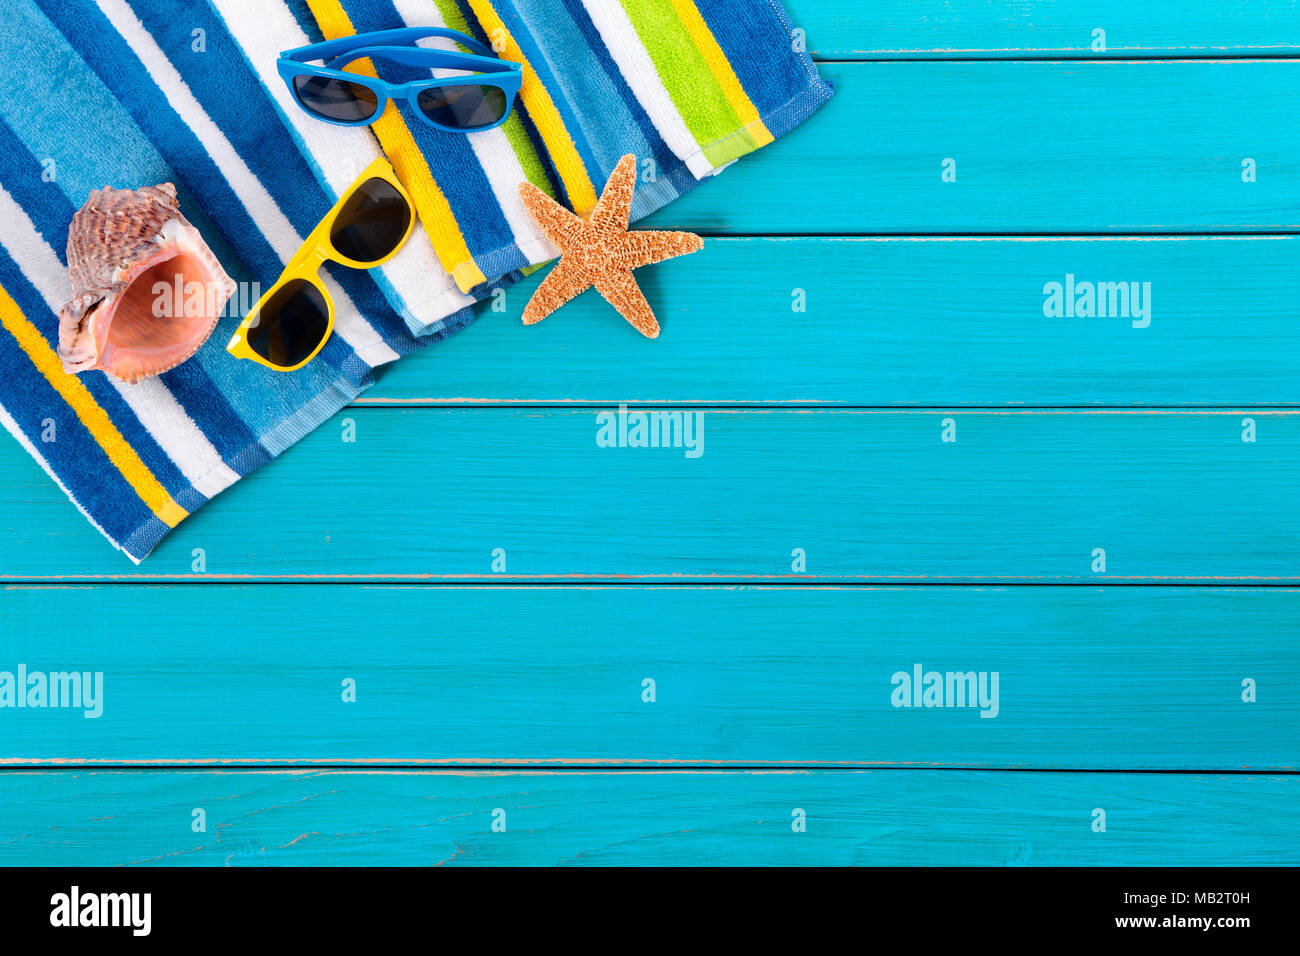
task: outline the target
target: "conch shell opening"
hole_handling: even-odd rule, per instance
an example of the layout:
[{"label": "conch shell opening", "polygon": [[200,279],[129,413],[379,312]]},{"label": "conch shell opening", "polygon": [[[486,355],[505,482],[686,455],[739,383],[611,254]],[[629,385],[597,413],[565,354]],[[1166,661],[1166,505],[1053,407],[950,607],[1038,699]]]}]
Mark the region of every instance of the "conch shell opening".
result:
[{"label": "conch shell opening", "polygon": [[69,232],[67,256],[74,297],[60,312],[58,353],[67,373],[102,370],[125,382],[134,383],[169,370],[192,356],[212,333],[235,286],[195,228],[180,213],[172,183],[135,190],[96,189],[74,217]]}]

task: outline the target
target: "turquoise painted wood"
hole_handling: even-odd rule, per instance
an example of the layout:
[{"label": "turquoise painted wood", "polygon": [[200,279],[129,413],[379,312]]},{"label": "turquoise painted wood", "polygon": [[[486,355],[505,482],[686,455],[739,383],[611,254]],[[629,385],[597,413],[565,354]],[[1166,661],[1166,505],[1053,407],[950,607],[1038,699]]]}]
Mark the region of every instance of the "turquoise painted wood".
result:
[{"label": "turquoise painted wood", "polygon": [[[1214,61],[976,62],[887,62],[826,65],[822,73],[837,84],[838,94],[799,131],[744,159],[712,181],[645,220],[645,224],[701,230],[709,234],[977,233],[1294,232],[1300,217],[1300,128],[1300,60],[1231,59]],[[1256,182],[1243,182],[1243,161],[1255,160]],[[955,162],[956,180],[943,181],[944,160]]]},{"label": "turquoise painted wood", "polygon": [[[543,764],[997,767],[1071,769],[1276,770],[1300,767],[1300,590],[1238,588],[500,587],[377,587],[333,585],[23,588],[4,593],[0,672],[99,671],[102,692],[72,708],[0,710],[0,752],[8,764],[338,763]],[[899,688],[919,664],[924,674],[972,674],[974,685],[931,697]]]},{"label": "turquoise painted wood", "polygon": [[[708,409],[676,433],[678,448],[601,447],[597,437],[620,441],[617,409],[359,408],[322,427],[279,461],[226,492],[190,519],[137,569],[108,548],[14,443],[0,445],[10,492],[0,500],[0,575],[23,579],[71,578],[162,579],[192,576],[199,556],[213,579],[576,580],[798,580],[902,582],[1300,582],[1300,511],[1283,503],[1300,498],[1300,415],[1293,411],[914,411]],[[346,420],[355,424],[355,443],[343,442]],[[804,549],[807,567],[796,568],[794,549]]]},{"label": "turquoise painted wood", "polygon": [[[219,771],[14,772],[0,775],[0,864],[42,859],[52,865],[629,865],[1276,865],[1300,863],[1300,777],[921,771],[613,772],[370,771],[255,772]],[[1096,809],[1105,810],[1105,833],[1091,829]],[[804,811],[806,831],[793,832],[794,811]],[[204,832],[195,832],[196,810],[203,811]],[[493,832],[493,818],[504,821],[506,832]]]},{"label": "turquoise painted wood", "polygon": [[[1286,404],[1300,399],[1300,269],[1300,236],[1148,238],[873,238],[710,239],[702,252],[640,273],[665,330],[652,347],[643,348],[638,334],[592,291],[540,325],[524,328],[519,317],[541,274],[505,292],[501,313],[483,306],[477,325],[435,348],[392,365],[362,403],[615,403],[623,401],[719,404],[810,403],[861,405],[1157,405]],[[1047,317],[1048,283],[1066,284],[1071,274],[1079,284],[1128,283],[1101,317]],[[1140,299],[1126,300],[1136,282]]]},{"label": "turquoise painted wood", "polygon": [[[788,2],[814,53],[825,63],[839,95],[799,132],[748,158],[645,223],[705,232],[705,252],[640,273],[666,334],[648,345],[590,294],[534,329],[517,325],[531,280],[469,332],[392,368],[358,406],[194,517],[138,570],[110,551],[13,442],[0,442],[0,668],[103,670],[104,715],[0,707],[0,864],[1163,864],[1300,864],[1298,594],[1296,565],[1300,441],[1296,381],[1300,13],[1292,0],[1155,4],[1033,0]],[[625,401],[704,412],[704,452],[596,447],[596,413]],[[892,708],[891,676],[914,666],[999,672],[999,717],[964,708]],[[1152,283],[1152,324],[1044,316],[1043,285],[1069,274],[1081,281]],[[357,702],[339,699],[343,677],[357,680]],[[936,587],[942,581],[1054,586]],[[940,441],[943,418],[955,419],[957,443]],[[342,418],[356,423],[357,443],[340,441]]]},{"label": "turquoise painted wood", "polygon": [[[989,57],[994,58],[1073,57],[1300,55],[1300,11],[1293,0],[1184,0],[1173,6],[1124,0],[1090,0],[1076,3],[1059,0],[946,0],[942,3],[899,0],[845,3],[790,0],[784,4],[795,24],[805,31],[807,47],[821,58],[853,59]],[[1104,38],[1093,34],[1103,29]]]}]

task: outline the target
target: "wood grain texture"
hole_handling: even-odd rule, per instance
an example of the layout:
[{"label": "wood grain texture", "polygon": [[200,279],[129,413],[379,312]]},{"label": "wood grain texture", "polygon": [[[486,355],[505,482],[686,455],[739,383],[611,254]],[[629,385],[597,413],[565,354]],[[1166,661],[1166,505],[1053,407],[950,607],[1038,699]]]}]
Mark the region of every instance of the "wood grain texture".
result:
[{"label": "wood grain texture", "polygon": [[[993,58],[1164,56],[1213,56],[1250,54],[1293,55],[1300,53],[1300,11],[1292,0],[1182,0],[1174,10],[1161,5],[1120,0],[1090,0],[1086,3],[1051,0],[945,0],[941,3],[912,0],[873,0],[869,3],[821,2],[817,0],[788,0],[784,3],[795,25],[805,31],[807,48],[820,58],[856,59],[988,57]],[[1105,30],[1105,49],[1097,49],[1095,29]]]},{"label": "wood grain texture", "polygon": [[[4,591],[0,671],[100,671],[103,675],[98,717],[87,719],[80,709],[0,709],[0,754],[10,764],[307,763],[818,765],[1204,770],[1300,768],[1300,591],[1288,589],[1130,588],[485,587],[212,586],[25,588]],[[950,707],[896,707],[894,674],[924,671],[998,674],[993,708],[950,697]],[[1252,680],[1256,702],[1242,702],[1244,680]],[[355,701],[343,701],[344,680],[355,681]]]},{"label": "wood grain texture", "polygon": [[[358,408],[319,429],[274,465],[239,483],[191,518],[139,568],[125,567],[14,442],[0,445],[9,491],[0,501],[0,574],[8,578],[175,578],[193,575],[193,549],[202,548],[207,577],[436,580],[838,580],[892,582],[1300,582],[1294,542],[1300,533],[1300,512],[1286,504],[1300,497],[1300,415],[1292,411],[1008,411],[709,410],[702,413],[698,458],[685,448],[599,447],[603,409]],[[1106,551],[1105,573],[1094,573],[1095,548]],[[1242,441],[1245,420],[1255,422],[1256,443]],[[493,572],[494,550],[504,551],[504,573]],[[807,553],[806,569],[794,569],[795,548]],[[355,424],[355,443],[342,441],[347,420]],[[958,441],[941,440],[950,419]]]},{"label": "wood grain texture", "polygon": [[[540,325],[523,328],[520,315],[541,273],[506,291],[499,312],[484,304],[477,324],[443,344],[390,366],[362,404],[403,403],[820,403],[858,405],[1158,405],[1283,404],[1300,398],[1300,328],[1295,319],[1300,293],[1300,237],[1198,237],[1149,238],[711,239],[700,253],[639,272],[665,332],[649,346],[595,293],[583,295]],[[1046,317],[1044,286],[1068,277],[1091,283],[1136,283],[1150,316],[1109,316],[1086,318]]]},{"label": "wood grain texture", "polygon": [[[1276,865],[1300,863],[1300,778],[1293,776],[896,771],[693,771],[479,772],[215,771],[6,772],[0,775],[0,863],[39,861],[47,865],[674,865]],[[1106,832],[1092,832],[1093,810],[1106,811]],[[793,810],[806,813],[807,832],[792,832]],[[206,812],[205,832],[192,831],[195,809]],[[506,832],[492,832],[494,811],[503,811]]]},{"label": "wood grain texture", "polygon": [[[530,330],[517,317],[537,277],[506,292],[506,311],[390,370],[364,400],[192,518],[137,570],[110,551],[14,442],[0,442],[0,580],[203,581],[195,584],[14,585],[0,589],[0,669],[104,671],[104,712],[0,708],[0,864],[557,864],[1300,865],[1300,774],[1131,773],[1127,770],[1295,770],[1300,709],[1300,590],[1247,584],[1300,583],[1296,325],[1300,131],[1300,22],[1294,0],[1158,5],[1112,0],[880,0],[872,3],[788,1],[812,51],[824,64],[838,95],[806,124],[642,224],[708,234],[704,253],[639,275],[666,333],[650,347],[591,295]],[[596,447],[596,414],[623,400],[704,411],[704,451]],[[1043,316],[1043,286],[1070,273],[1082,281],[1152,282],[1152,324]],[[890,706],[894,671],[999,671],[999,714]],[[1074,584],[1048,587],[807,586],[809,580]],[[650,586],[651,581],[779,581],[778,586]],[[342,678],[357,680],[357,702],[340,701]],[[340,442],[342,418],[356,423],[356,444]],[[328,582],[426,581],[417,588]],[[791,832],[793,809],[807,812],[807,833]],[[1093,548],[1106,549],[1107,572],[1093,574]],[[1241,701],[1244,678],[1256,681],[1258,702]],[[1094,808],[1107,811],[1107,832],[1092,832]],[[802,406],[926,406],[873,411]],[[1049,404],[1122,408],[1044,412]],[[958,442],[939,441],[950,415]]]},{"label": "wood grain texture", "polygon": [[[1276,232],[1294,230],[1300,217],[1300,128],[1300,60],[1237,60],[1208,61],[896,62],[831,64],[821,70],[837,86],[837,95],[794,135],[776,141],[642,222],[646,225],[715,234],[972,233]],[[1243,159],[1256,161],[1256,182],[1242,182]],[[941,180],[944,159],[956,162],[956,181]]]}]

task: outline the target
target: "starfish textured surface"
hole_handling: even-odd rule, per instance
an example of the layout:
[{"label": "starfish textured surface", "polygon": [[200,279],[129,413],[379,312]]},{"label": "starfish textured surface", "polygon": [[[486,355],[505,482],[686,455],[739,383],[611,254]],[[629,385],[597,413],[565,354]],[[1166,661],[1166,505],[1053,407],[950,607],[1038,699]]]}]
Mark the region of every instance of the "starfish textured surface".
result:
[{"label": "starfish textured surface", "polygon": [[560,249],[561,258],[530,299],[523,313],[524,324],[535,324],[592,286],[640,332],[651,339],[659,336],[660,326],[632,274],[633,269],[700,250],[704,241],[693,233],[669,231],[627,231],[636,175],[636,157],[630,153],[620,159],[589,219],[584,221],[527,181],[520,185],[520,194],[527,208],[549,239]]}]

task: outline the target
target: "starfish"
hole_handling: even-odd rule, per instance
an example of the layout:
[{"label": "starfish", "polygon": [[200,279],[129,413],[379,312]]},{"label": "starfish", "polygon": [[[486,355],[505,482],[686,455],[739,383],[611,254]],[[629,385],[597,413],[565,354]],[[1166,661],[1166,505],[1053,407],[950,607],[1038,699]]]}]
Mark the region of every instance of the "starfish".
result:
[{"label": "starfish", "polygon": [[523,313],[524,324],[536,324],[589,287],[593,287],[642,334],[649,338],[658,337],[661,328],[630,270],[700,250],[704,241],[698,236],[687,232],[657,231],[627,231],[636,174],[636,157],[628,153],[617,164],[588,220],[578,217],[527,181],[518,187],[523,202],[546,236],[561,250],[561,258],[530,299]]}]

